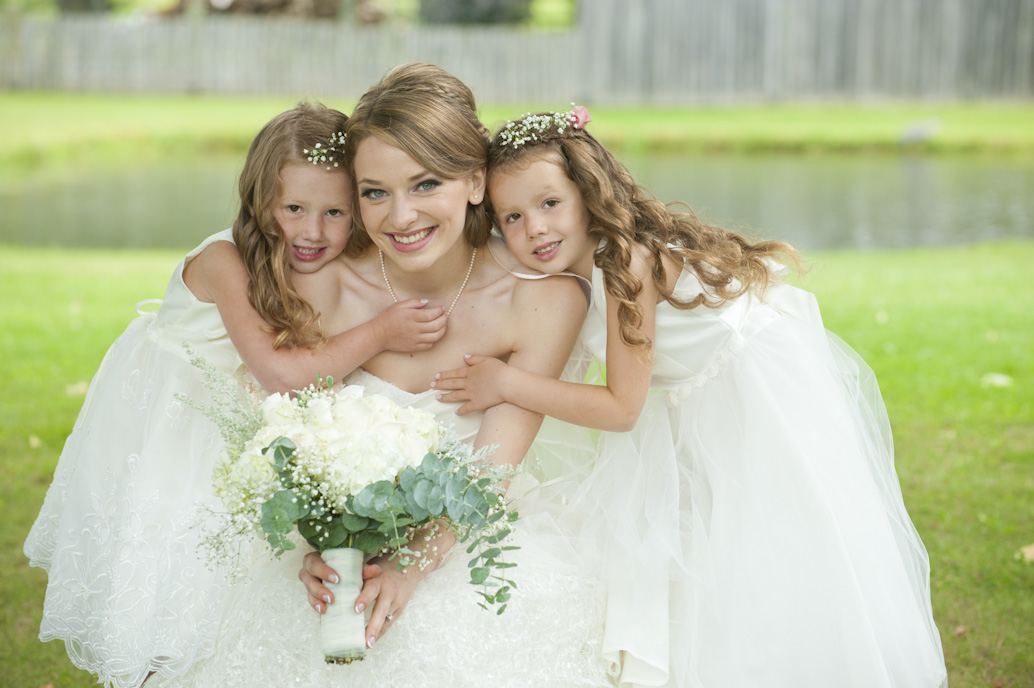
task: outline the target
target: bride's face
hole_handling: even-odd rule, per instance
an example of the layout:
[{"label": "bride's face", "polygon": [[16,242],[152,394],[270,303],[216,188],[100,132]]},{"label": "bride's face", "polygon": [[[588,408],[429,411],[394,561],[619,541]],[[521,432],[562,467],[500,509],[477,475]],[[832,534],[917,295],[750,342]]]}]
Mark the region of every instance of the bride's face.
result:
[{"label": "bride's face", "polygon": [[431,267],[444,256],[466,252],[467,245],[463,238],[468,204],[479,204],[484,197],[485,175],[481,169],[467,177],[448,179],[432,174],[408,154],[370,135],[357,145],[354,167],[359,195],[359,211],[369,236],[385,257],[404,271],[415,272]]}]

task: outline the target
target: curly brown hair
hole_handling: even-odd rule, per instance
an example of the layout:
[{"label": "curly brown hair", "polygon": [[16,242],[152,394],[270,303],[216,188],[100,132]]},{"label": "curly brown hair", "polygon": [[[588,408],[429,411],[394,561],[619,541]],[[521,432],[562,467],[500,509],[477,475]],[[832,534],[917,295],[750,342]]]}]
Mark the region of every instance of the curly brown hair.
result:
[{"label": "curly brown hair", "polygon": [[[489,151],[489,171],[520,169],[539,159],[557,164],[578,188],[589,217],[588,237],[601,244],[594,257],[594,264],[601,269],[607,291],[619,300],[618,312],[622,340],[631,347],[646,348],[651,342],[642,334],[643,312],[636,299],[643,287],[630,268],[635,244],[645,247],[652,257],[652,279],[662,297],[677,308],[716,307],[749,291],[764,289],[771,281],[770,271],[763,258],[784,255],[799,267],[798,253],[791,245],[780,241],[752,241],[738,233],[701,222],[687,205],[676,204],[685,210],[677,212],[654,198],[647,190],[637,184],[626,168],[586,130],[566,124],[561,131],[551,113],[538,113],[539,121],[550,121],[547,127],[515,146],[506,142],[502,129],[494,136]],[[663,257],[688,266],[708,289],[689,300],[680,300],[668,289]]]},{"label": "curly brown hair", "polygon": [[[407,63],[394,68],[362,96],[349,120],[344,153],[348,168],[352,171],[358,145],[370,135],[406,153],[432,174],[448,179],[464,178],[486,166],[489,132],[478,119],[475,99],[469,88],[454,76],[434,65],[425,63]],[[491,215],[484,204],[467,204],[464,238],[475,248],[487,243],[492,225]],[[346,251],[349,256],[360,256],[372,243],[364,227],[360,212],[353,214],[353,229]]]},{"label": "curly brown hair", "polygon": [[282,192],[281,170],[289,162],[308,163],[304,149],[312,149],[318,142],[324,148],[331,146],[331,137],[345,129],[349,117],[340,112],[313,101],[301,101],[294,108],[278,115],[263,127],[252,142],[239,179],[240,210],[233,224],[233,237],[249,276],[248,298],[275,335],[274,347],[317,346],[326,340],[319,323],[319,315],[291,284],[289,254],[283,233],[274,216],[274,207]]}]

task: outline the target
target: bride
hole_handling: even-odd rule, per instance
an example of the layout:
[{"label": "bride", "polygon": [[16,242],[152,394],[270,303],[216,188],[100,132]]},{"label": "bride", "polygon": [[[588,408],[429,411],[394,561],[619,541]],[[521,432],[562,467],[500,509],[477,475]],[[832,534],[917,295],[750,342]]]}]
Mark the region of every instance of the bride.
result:
[{"label": "bride", "polygon": [[[446,308],[449,324],[443,338],[429,350],[411,354],[381,353],[345,380],[408,405],[427,409],[477,446],[496,445],[493,461],[526,467],[507,491],[520,513],[514,537],[516,590],[502,616],[481,609],[469,577],[466,552],[446,534],[428,538],[434,562],[423,570],[398,571],[393,561],[374,560],[364,571],[365,584],[358,600],[334,600],[312,573],[329,580],[335,573],[309,553],[308,570],[300,572],[305,545],[275,561],[263,561],[257,547],[249,578],[234,588],[212,657],[196,664],[185,677],[151,677],[146,686],[352,685],[417,686],[610,686],[615,669],[603,658],[604,599],[597,583],[583,576],[556,520],[567,477],[578,471],[571,439],[553,456],[543,438],[532,446],[543,417],[509,405],[494,406],[482,415],[454,416],[455,406],[438,402],[429,386],[434,372],[459,366],[467,352],[488,353],[521,367],[556,377],[562,373],[584,317],[586,301],[578,284],[563,277],[532,281],[516,279],[495,257],[506,250],[489,240],[490,215],[484,202],[487,132],[477,118],[473,95],[461,82],[433,65],[413,64],[396,67],[365,94],[348,122],[345,157],[352,164],[359,212],[346,256],[319,272],[298,278],[296,287],[321,315],[325,332],[342,331],[367,321],[393,302],[419,297]],[[320,613],[328,603],[348,605],[367,615],[367,657],[348,666],[326,666],[319,651],[319,616],[308,607],[298,577],[308,584],[310,604]]]}]

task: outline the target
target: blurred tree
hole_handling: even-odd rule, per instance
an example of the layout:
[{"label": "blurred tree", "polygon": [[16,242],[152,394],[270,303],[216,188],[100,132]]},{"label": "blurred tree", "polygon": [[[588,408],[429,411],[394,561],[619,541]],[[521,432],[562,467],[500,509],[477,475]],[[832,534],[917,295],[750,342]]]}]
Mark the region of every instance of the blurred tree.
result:
[{"label": "blurred tree", "polygon": [[454,23],[471,24],[514,23],[525,22],[530,19],[532,0],[420,0],[419,9],[420,19],[428,23]]}]

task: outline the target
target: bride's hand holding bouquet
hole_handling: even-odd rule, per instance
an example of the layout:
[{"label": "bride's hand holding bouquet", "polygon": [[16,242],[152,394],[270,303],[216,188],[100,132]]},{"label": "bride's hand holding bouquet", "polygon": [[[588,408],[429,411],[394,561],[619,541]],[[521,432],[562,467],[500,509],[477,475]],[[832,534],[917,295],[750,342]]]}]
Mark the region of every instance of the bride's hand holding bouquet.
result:
[{"label": "bride's hand holding bouquet", "polygon": [[[277,557],[296,546],[290,534],[296,530],[340,576],[339,583],[328,585],[337,599],[357,599],[362,583],[363,563],[374,556],[382,567],[393,561],[398,571],[424,568],[437,559],[436,543],[441,537],[469,543],[471,583],[480,586],[481,606],[497,605],[501,614],[514,584],[502,574],[512,564],[501,560],[502,552],[516,548],[503,544],[517,515],[503,500],[502,485],[511,472],[489,461],[487,450],[474,451],[426,412],[403,407],[380,395],[364,396],[362,386],[332,387],[330,379],[291,395],[272,394],[230,432],[224,427],[225,451],[213,474],[215,491],[226,510],[218,520],[218,528],[204,540],[211,560],[233,564],[243,538],[260,532]],[[364,618],[347,604],[330,606],[322,618],[322,646],[328,661],[346,662],[361,658],[366,647]]]}]

